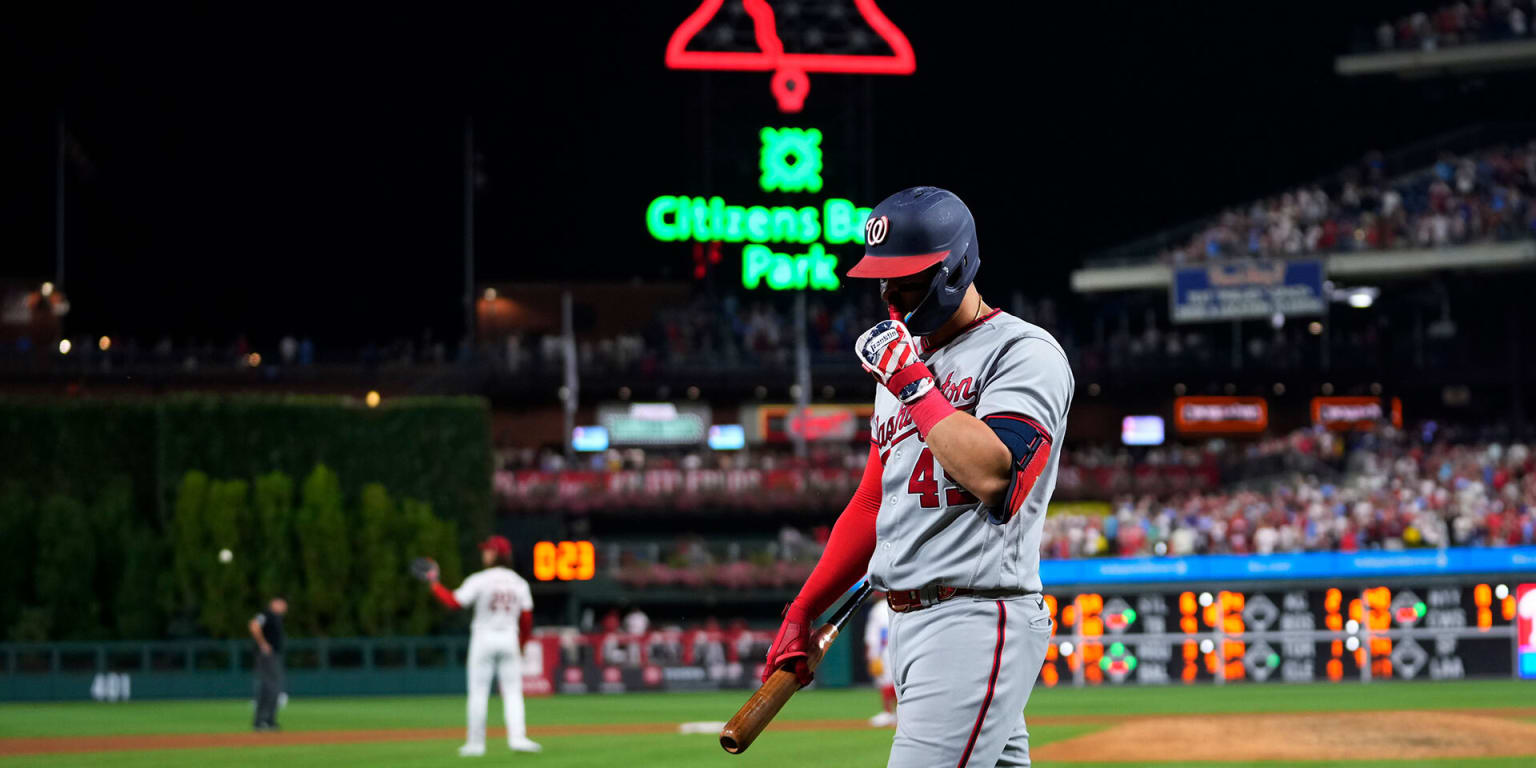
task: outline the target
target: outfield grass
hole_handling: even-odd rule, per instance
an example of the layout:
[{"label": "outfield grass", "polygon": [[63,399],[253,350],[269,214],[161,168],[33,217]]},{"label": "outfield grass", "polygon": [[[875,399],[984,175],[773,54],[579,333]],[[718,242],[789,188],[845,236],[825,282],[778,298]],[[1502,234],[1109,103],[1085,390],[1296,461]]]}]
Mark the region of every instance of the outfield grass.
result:
[{"label": "outfield grass", "polygon": [[[1268,712],[1530,707],[1536,704],[1536,686],[1515,681],[1472,682],[1143,688],[1043,689],[1035,691],[1028,713],[1035,716],[1229,712]],[[543,737],[544,754],[516,756],[492,739],[484,761],[551,768],[616,765],[623,768],[721,766],[831,766],[853,768],[884,766],[891,730],[773,732],[771,728],[745,755],[731,757],[720,751],[714,735],[630,734]],[[0,768],[25,765],[63,768],[109,764],[122,767],[267,766],[277,763],[284,768],[337,768],[341,766],[463,766],[455,751],[460,738],[397,742],[20,756],[0,759]],[[63,736],[247,732],[251,702],[219,700],[104,704],[84,702],[0,705],[0,738]],[[727,719],[747,696],[747,692],[566,696],[528,700],[529,726],[616,723],[670,723]],[[279,718],[288,731],[463,728],[464,704],[462,697],[416,697],[408,698],[297,699]],[[879,698],[869,690],[811,691],[796,696],[779,716],[784,720],[845,719],[873,714]],[[1282,765],[1347,768],[1452,768],[1507,768],[1536,765],[1536,757],[1481,760],[1221,763],[1200,763],[1201,768],[1276,768]],[[1093,732],[1105,726],[1089,724],[1039,724],[1032,726],[1032,743],[1040,745]],[[493,698],[489,722],[500,723],[499,699]],[[1130,768],[1134,763],[1111,763],[1102,768]]]}]

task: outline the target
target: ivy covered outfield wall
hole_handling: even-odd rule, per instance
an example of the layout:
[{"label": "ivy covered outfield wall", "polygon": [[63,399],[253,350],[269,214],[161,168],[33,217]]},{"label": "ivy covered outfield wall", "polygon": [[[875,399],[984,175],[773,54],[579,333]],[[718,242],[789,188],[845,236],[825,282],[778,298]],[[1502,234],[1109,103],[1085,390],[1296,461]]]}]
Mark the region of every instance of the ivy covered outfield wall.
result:
[{"label": "ivy covered outfield wall", "polygon": [[[490,418],[484,401],[474,398],[401,398],[369,410],[362,403],[333,397],[235,397],[176,395],[144,400],[0,400],[0,577],[19,588],[0,591],[0,638],[15,641],[225,636],[253,611],[259,594],[288,590],[294,602],[294,630],[309,634],[421,632],[424,614],[382,598],[404,572],[407,547],[432,545],[445,567],[491,526]],[[200,556],[215,564],[219,548],[237,553],[227,569],[203,572],[188,564]],[[332,588],[354,597],[346,601],[326,593]],[[293,576],[286,585],[275,573]]]}]

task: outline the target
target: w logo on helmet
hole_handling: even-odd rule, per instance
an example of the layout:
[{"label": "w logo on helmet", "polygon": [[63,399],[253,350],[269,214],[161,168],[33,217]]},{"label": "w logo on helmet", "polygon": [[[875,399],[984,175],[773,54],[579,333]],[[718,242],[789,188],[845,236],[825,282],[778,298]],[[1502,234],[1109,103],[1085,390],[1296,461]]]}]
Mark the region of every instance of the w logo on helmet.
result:
[{"label": "w logo on helmet", "polygon": [[887,216],[883,215],[882,216],[870,218],[866,223],[865,241],[866,245],[880,245],[886,240],[889,228],[889,220]]}]

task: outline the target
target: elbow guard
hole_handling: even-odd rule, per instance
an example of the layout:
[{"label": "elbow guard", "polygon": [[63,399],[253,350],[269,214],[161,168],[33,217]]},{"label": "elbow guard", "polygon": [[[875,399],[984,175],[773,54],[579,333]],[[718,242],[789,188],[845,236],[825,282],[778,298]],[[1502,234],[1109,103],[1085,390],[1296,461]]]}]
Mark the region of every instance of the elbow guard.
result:
[{"label": "elbow guard", "polygon": [[987,508],[991,523],[1002,525],[1009,521],[1021,508],[1048,463],[1051,450],[1051,436],[1036,420],[1013,414],[994,414],[981,420],[993,430],[1008,449],[1011,457],[1010,478],[999,506]]}]

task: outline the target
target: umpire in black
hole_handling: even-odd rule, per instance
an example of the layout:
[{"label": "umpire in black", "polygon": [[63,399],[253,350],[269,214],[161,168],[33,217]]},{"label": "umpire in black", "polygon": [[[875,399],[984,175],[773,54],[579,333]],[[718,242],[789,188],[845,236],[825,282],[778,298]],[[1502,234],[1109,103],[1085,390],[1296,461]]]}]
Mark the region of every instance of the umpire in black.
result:
[{"label": "umpire in black", "polygon": [[250,620],[249,629],[258,649],[255,666],[256,678],[256,699],[254,729],[258,731],[278,730],[275,718],[279,696],[283,691],[285,684],[283,657],[285,638],[283,619],[288,607],[285,598],[276,595],[270,599],[267,607]]}]

